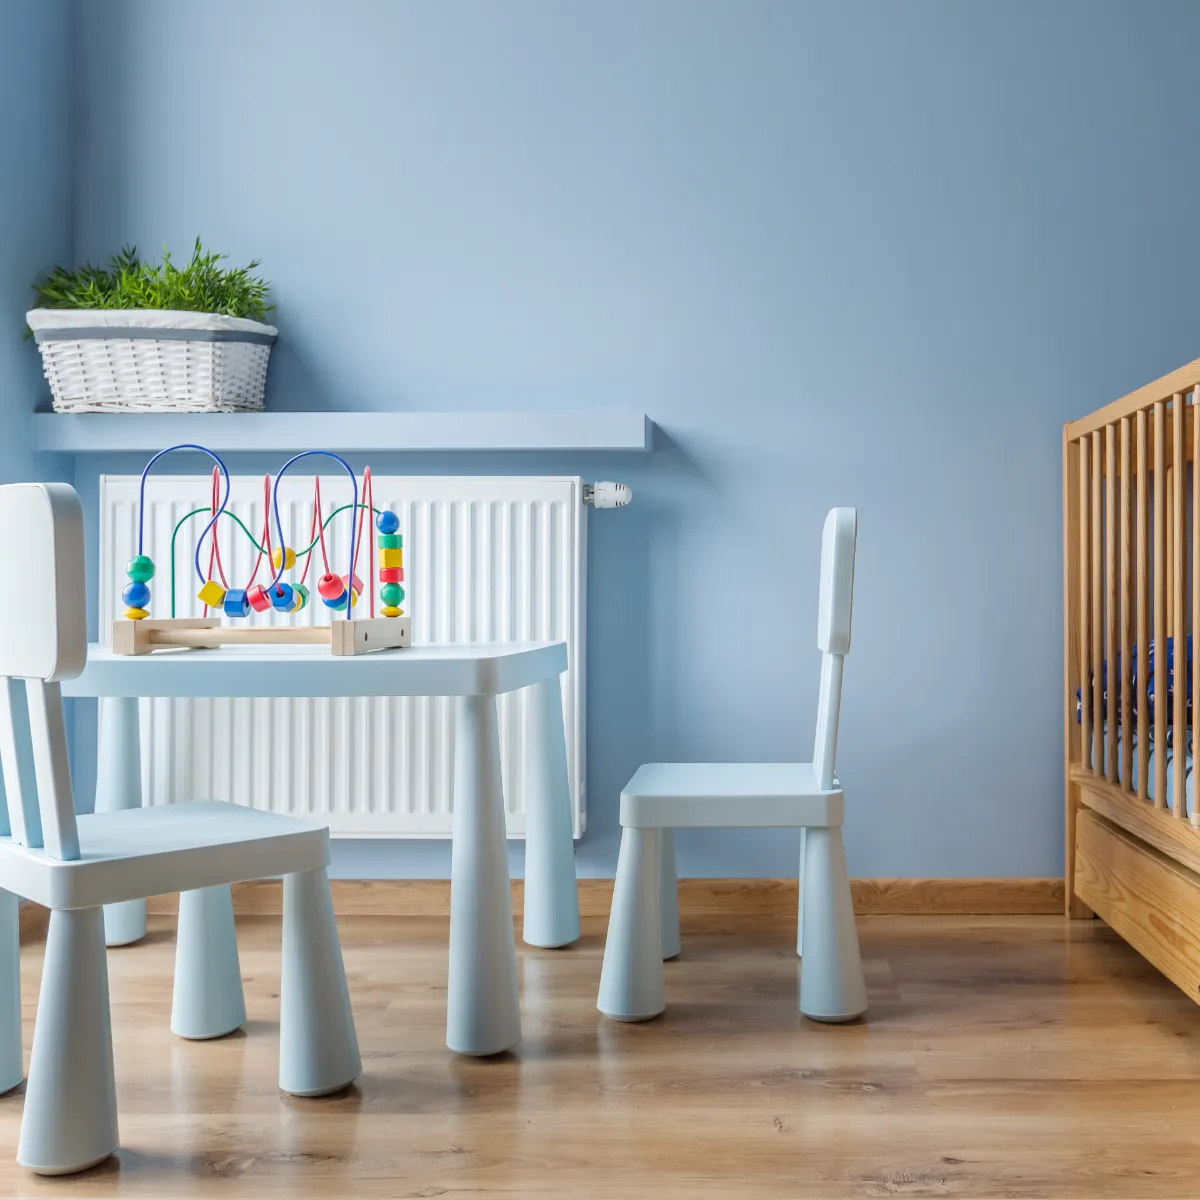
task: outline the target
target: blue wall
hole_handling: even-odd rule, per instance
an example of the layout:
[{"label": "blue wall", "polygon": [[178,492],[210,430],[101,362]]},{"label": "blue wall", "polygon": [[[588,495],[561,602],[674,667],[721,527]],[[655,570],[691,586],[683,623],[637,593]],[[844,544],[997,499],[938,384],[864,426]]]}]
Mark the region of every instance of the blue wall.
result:
[{"label": "blue wall", "polygon": [[[650,458],[406,458],[374,464],[387,470],[564,471],[626,480],[638,495],[629,512],[592,514],[589,675],[590,831],[579,852],[584,873],[612,872],[619,787],[641,760],[808,757],[815,709],[815,574],[820,521],[830,504],[857,504],[861,523],[854,652],[847,670],[842,749],[851,871],[866,876],[1059,874],[1061,863],[1061,423],[1197,355],[1199,125],[1194,64],[1200,9],[1189,3],[804,4],[796,0],[281,2],[114,0],[79,7],[83,96],[75,210],[77,251],[98,257],[125,241],[184,248],[197,233],[241,259],[259,255],[274,283],[283,335],[273,362],[270,403],[277,408],[641,407],[663,427],[662,449]],[[690,836],[680,846],[683,873],[779,876],[795,870],[795,839],[751,833]],[[445,846],[339,845],[342,873],[445,873]],[[87,464],[77,478],[91,492],[97,469],[133,469],[128,460]]]},{"label": "blue wall", "polygon": [[72,122],[72,9],[68,0],[5,0],[0,5],[0,483],[61,476],[69,464],[33,453],[31,415],[46,391],[35,347],[24,342],[25,314],[32,302],[31,282],[53,264],[70,260],[72,252],[73,129]]}]

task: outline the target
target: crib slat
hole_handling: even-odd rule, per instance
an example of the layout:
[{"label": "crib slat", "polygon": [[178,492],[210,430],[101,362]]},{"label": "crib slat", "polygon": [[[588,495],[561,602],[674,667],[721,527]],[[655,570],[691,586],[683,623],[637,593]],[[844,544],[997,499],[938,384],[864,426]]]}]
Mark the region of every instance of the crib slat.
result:
[{"label": "crib slat", "polygon": [[1078,617],[1079,639],[1080,717],[1080,763],[1086,767],[1093,752],[1090,685],[1091,660],[1089,623],[1090,617],[1090,586],[1089,557],[1091,537],[1090,526],[1090,494],[1089,483],[1091,435],[1085,435],[1080,439],[1079,460],[1079,501],[1080,523],[1079,552],[1079,608]]},{"label": "crib slat", "polygon": [[1093,700],[1093,735],[1095,743],[1093,758],[1093,773],[1102,778],[1105,771],[1105,738],[1103,637],[1104,633],[1103,608],[1103,521],[1102,498],[1103,462],[1103,431],[1099,430],[1092,437],[1092,467],[1091,528],[1092,532],[1091,565]]},{"label": "crib slat", "polygon": [[1131,474],[1131,423],[1129,417],[1122,417],[1120,424],[1120,592],[1119,608],[1120,630],[1120,726],[1122,750],[1120,765],[1120,785],[1127,790],[1131,789],[1133,741],[1130,666],[1132,661],[1131,638],[1132,598],[1131,494],[1133,485]]},{"label": "crib slat", "polygon": [[[1192,669],[1192,724],[1188,724],[1188,737],[1192,732],[1192,726],[1200,709],[1200,690],[1198,686],[1200,674],[1195,667],[1196,638],[1200,637],[1200,383],[1192,393],[1192,653],[1189,658]],[[1192,784],[1192,815],[1189,819],[1192,823],[1193,828],[1200,829],[1200,797],[1196,797],[1194,778]]]},{"label": "crib slat", "polygon": [[[1200,708],[1200,671],[1196,670],[1194,659],[1197,640],[1200,635],[1200,384],[1192,393],[1193,439],[1192,472],[1192,545],[1191,570],[1192,605],[1192,652],[1188,660],[1192,669],[1191,702],[1193,725]],[[1189,818],[1193,827],[1200,828],[1200,806],[1193,781],[1193,810]]]},{"label": "crib slat", "polygon": [[[1173,465],[1168,465],[1165,473],[1166,487],[1165,535],[1164,569],[1166,573],[1165,600],[1165,626],[1169,638],[1174,628],[1174,592],[1172,578],[1172,565],[1174,561],[1174,523],[1173,519],[1174,475]],[[1170,710],[1168,710],[1168,720],[1170,720]]]},{"label": "crib slat", "polygon": [[1117,619],[1119,611],[1116,562],[1117,556],[1117,530],[1118,526],[1116,488],[1117,450],[1117,425],[1111,424],[1105,427],[1106,489],[1104,517],[1105,534],[1105,655],[1107,683],[1106,777],[1112,784],[1117,782],[1118,701],[1117,640]]},{"label": "crib slat", "polygon": [[1136,444],[1136,556],[1135,577],[1136,597],[1137,709],[1138,795],[1143,800],[1148,799],[1149,779],[1149,710],[1147,693],[1149,632],[1147,593],[1149,573],[1147,534],[1148,522],[1148,423],[1146,409],[1138,409],[1135,420]]},{"label": "crib slat", "polygon": [[1167,714],[1166,693],[1166,464],[1165,446],[1166,438],[1165,401],[1158,401],[1154,408],[1153,582],[1154,590],[1153,604],[1155,685],[1154,726],[1155,766],[1154,784],[1155,804],[1158,809],[1166,809]]},{"label": "crib slat", "polygon": [[1186,705],[1187,699],[1186,666],[1186,616],[1185,603],[1186,539],[1185,491],[1186,473],[1185,446],[1185,402],[1182,392],[1173,396],[1173,470],[1169,473],[1172,477],[1173,553],[1168,563],[1172,574],[1174,659],[1175,669],[1173,699],[1173,713],[1174,765],[1172,783],[1172,808],[1177,819],[1185,818],[1186,754]]}]

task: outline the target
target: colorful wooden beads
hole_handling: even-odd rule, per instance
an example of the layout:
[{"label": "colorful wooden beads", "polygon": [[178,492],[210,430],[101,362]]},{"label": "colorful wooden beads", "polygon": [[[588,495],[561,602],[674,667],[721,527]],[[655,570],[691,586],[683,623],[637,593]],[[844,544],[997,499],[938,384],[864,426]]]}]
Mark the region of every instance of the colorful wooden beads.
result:
[{"label": "colorful wooden beads", "polygon": [[324,601],[335,600],[343,594],[345,585],[342,577],[333,573],[325,573],[317,580],[317,590]]},{"label": "colorful wooden beads", "polygon": [[215,580],[209,579],[198,592],[198,598],[209,608],[217,609],[222,607],[226,596],[226,589]]},{"label": "colorful wooden beads", "polygon": [[266,612],[272,607],[272,601],[265,588],[260,584],[255,584],[246,589],[246,599],[250,606],[257,612]]},{"label": "colorful wooden beads", "polygon": [[378,514],[376,519],[379,568],[381,611],[384,617],[396,617],[402,615],[402,610],[398,606],[404,597],[404,590],[399,585],[403,580],[403,541],[399,531],[399,520],[395,512],[385,511]]},{"label": "colorful wooden beads", "polygon": [[250,610],[246,589],[230,589],[225,594],[223,605],[223,610],[226,616],[233,618],[243,618],[248,616]]},{"label": "colorful wooden beads", "polygon": [[280,564],[282,560],[284,570],[291,570],[294,566],[297,559],[294,550],[288,546],[282,551],[277,547],[272,550],[272,564],[277,572],[280,568]]},{"label": "colorful wooden beads", "polygon": [[281,582],[274,587],[270,594],[270,603],[277,611],[291,612],[294,598],[292,586]]},{"label": "colorful wooden beads", "polygon": [[309,590],[302,584],[292,585],[293,601],[291,612],[297,612],[304,608],[308,602],[309,596]]},{"label": "colorful wooden beads", "polygon": [[338,607],[344,603],[345,585],[343,578],[339,575],[332,573],[325,573],[317,580],[317,590],[323,601],[328,607]]},{"label": "colorful wooden beads", "polygon": [[150,599],[150,590],[146,583],[136,580],[129,583],[122,592],[122,598],[127,607],[131,609],[144,609]]},{"label": "colorful wooden beads", "polygon": [[139,554],[128,562],[127,574],[130,579],[137,582],[147,583],[154,577],[155,569],[153,562],[148,556]]},{"label": "colorful wooden beads", "polygon": [[[346,587],[343,578],[339,575],[332,573],[328,573],[321,576],[316,585],[324,603],[332,609],[341,610],[346,607]],[[351,590],[351,605],[356,604],[362,587],[361,580],[355,575],[353,581],[354,586]]]},{"label": "colorful wooden beads", "polygon": [[127,574],[131,582],[123,589],[122,598],[127,607],[124,614],[127,619],[140,620],[149,615],[147,607],[151,597],[148,581],[154,577],[155,569],[153,562],[148,556],[140,554],[129,561],[127,568]]}]

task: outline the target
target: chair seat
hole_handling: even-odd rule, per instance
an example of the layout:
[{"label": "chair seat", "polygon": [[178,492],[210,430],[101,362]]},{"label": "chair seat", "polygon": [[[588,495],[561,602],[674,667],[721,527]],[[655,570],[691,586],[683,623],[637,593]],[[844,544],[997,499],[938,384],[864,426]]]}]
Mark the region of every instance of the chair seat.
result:
[{"label": "chair seat", "polygon": [[794,827],[839,827],[843,820],[843,792],[836,777],[832,789],[820,789],[811,763],[658,763],[642,765],[621,793],[620,825],[633,828]]},{"label": "chair seat", "polygon": [[10,838],[0,838],[0,887],[42,905],[58,909],[77,909],[265,877],[326,868],[329,858],[327,826],[318,823],[217,801],[199,801],[79,816],[77,820],[81,855],[79,860],[61,861],[41,850],[15,845]]}]

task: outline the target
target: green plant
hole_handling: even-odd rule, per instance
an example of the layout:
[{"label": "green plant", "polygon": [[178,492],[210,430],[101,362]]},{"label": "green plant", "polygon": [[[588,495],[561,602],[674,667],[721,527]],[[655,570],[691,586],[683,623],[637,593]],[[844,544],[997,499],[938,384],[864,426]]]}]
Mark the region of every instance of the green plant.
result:
[{"label": "green plant", "polygon": [[45,281],[34,285],[40,307],[92,309],[162,309],[206,312],[263,321],[273,307],[265,304],[269,283],[251,273],[261,264],[256,259],[244,267],[222,268],[219,264],[228,256],[206,251],[197,237],[190,263],[177,268],[165,247],[161,264],[144,263],[131,245],[109,259],[108,267],[86,264],[72,271],[56,266]]}]

